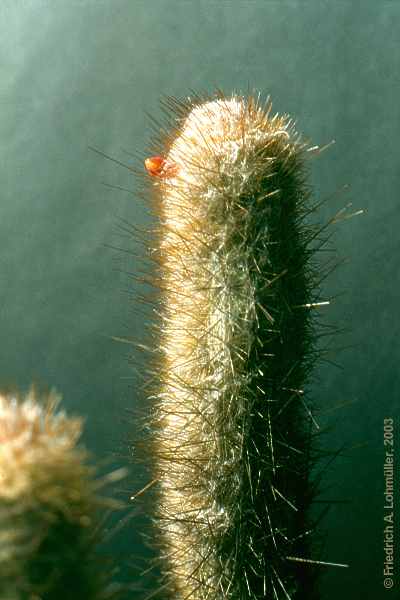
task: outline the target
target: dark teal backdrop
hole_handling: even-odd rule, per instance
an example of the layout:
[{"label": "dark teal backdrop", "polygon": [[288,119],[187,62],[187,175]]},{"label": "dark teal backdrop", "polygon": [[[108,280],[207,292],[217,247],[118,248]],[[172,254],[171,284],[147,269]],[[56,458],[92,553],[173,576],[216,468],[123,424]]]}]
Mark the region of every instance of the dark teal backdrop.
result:
[{"label": "dark teal backdrop", "polygon": [[[324,498],[348,500],[333,507],[324,522],[327,533],[325,560],[350,563],[350,569],[326,568],[322,597],[326,600],[362,598],[368,600],[398,597],[399,591],[383,589],[383,417],[398,418],[400,358],[399,280],[400,213],[399,204],[400,4],[394,1],[256,0],[239,1],[169,0],[2,0],[0,7],[0,226],[1,330],[0,384],[26,388],[32,380],[55,387],[64,395],[64,408],[87,418],[84,442],[100,459],[125,448],[124,440],[135,428],[125,411],[144,401],[135,371],[127,362],[128,347],[110,340],[110,336],[142,337],[143,325],[135,284],[122,270],[137,272],[136,258],[108,248],[113,245],[141,253],[140,245],[117,229],[120,217],[138,225],[148,224],[150,216],[134,195],[102,186],[102,182],[135,190],[135,179],[127,170],[87,149],[91,145],[129,164],[139,164],[125,151],[143,153],[151,133],[145,110],[160,118],[159,97],[163,94],[183,96],[191,89],[205,91],[220,87],[227,93],[254,88],[271,97],[276,111],[293,114],[302,133],[320,146],[334,139],[337,143],[313,163],[312,178],[316,197],[334,196],[320,211],[323,220],[349,201],[366,214],[336,226],[333,240],[339,257],[350,259],[323,284],[326,297],[337,296],[327,311],[327,321],[347,329],[332,346],[352,346],[344,351],[332,351],[329,362],[319,366],[311,391],[322,408],[347,403],[343,408],[321,415],[321,423],[335,425],[322,441],[329,448],[354,446],[330,466]],[[145,553],[134,526],[128,535],[136,555]],[[132,473],[133,487],[140,487],[144,476],[138,469]],[[345,195],[334,194],[346,183],[351,187]],[[123,464],[116,455],[112,464]]]}]

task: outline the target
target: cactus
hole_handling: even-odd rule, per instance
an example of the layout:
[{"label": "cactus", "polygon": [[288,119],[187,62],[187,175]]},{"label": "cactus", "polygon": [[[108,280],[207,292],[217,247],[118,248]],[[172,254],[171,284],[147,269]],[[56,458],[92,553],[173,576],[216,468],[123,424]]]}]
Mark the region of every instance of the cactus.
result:
[{"label": "cactus", "polygon": [[159,592],[177,600],[310,599],[317,598],[317,576],[323,562],[318,560],[319,549],[309,508],[318,490],[311,473],[318,454],[314,441],[317,426],[305,387],[318,354],[315,310],[321,304],[319,285],[324,273],[314,260],[323,227],[308,223],[308,217],[315,209],[307,179],[307,158],[321,150],[301,140],[289,116],[272,115],[271,102],[234,94],[229,98],[219,91],[214,98],[195,96],[182,101],[170,98],[164,104],[170,120],[156,143],[157,154],[144,161],[151,184],[152,209],[158,220],[150,255],[157,267],[152,284],[159,289],[159,320],[154,326],[152,409],[148,425],[152,463],[156,529],[153,545],[157,547],[163,576]]},{"label": "cactus", "polygon": [[62,412],[55,412],[60,398],[54,391],[40,399],[32,387],[26,397],[10,394],[0,394],[0,600],[98,600],[111,597],[113,592],[109,586],[109,571],[106,577],[102,570],[105,564],[95,552],[97,517],[100,500],[97,495],[100,482],[94,479],[94,468],[88,465],[86,451],[76,446],[82,432],[82,419],[68,417]]}]

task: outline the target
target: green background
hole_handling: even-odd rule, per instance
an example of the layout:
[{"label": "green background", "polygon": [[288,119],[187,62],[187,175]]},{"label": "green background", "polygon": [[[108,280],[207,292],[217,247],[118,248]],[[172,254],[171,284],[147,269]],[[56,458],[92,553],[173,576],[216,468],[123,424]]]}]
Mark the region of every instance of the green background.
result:
[{"label": "green background", "polygon": [[[126,163],[141,168],[137,155],[144,155],[150,139],[150,122],[145,112],[160,118],[159,96],[166,94],[183,97],[191,90],[212,92],[217,85],[227,93],[255,88],[273,100],[274,110],[292,114],[302,134],[321,146],[335,139],[337,143],[313,162],[311,177],[317,199],[333,195],[320,211],[322,221],[349,202],[366,214],[334,226],[333,242],[339,258],[350,259],[324,282],[324,296],[336,298],[326,310],[326,321],[347,330],[333,341],[329,361],[319,365],[310,390],[321,408],[350,403],[315,417],[333,429],[322,438],[325,448],[346,447],[344,455],[336,459],[326,474],[324,498],[349,501],[334,505],[323,523],[327,533],[324,560],[350,564],[350,569],[326,567],[321,596],[327,600],[396,598],[399,591],[383,589],[383,417],[398,418],[400,358],[398,305],[399,295],[399,200],[400,2],[303,0],[297,1],[58,0],[2,1],[0,5],[0,283],[0,383],[26,389],[32,381],[56,387],[62,394],[64,408],[87,418],[84,442],[98,458],[112,457],[112,465],[126,464],[117,452],[128,453],[126,439],[135,434],[136,424],[128,411],[137,405],[147,409],[137,373],[128,361],[128,353],[135,363],[135,350],[111,340],[110,336],[142,337],[144,321],[139,300],[140,289],[125,271],[138,275],[141,244],[119,228],[121,218],[140,226],[152,221],[145,205],[134,195],[138,184],[131,172],[87,149],[91,145]],[[147,554],[139,539],[139,520],[130,524],[116,551],[125,551],[129,545],[137,556]],[[147,480],[139,467],[131,467],[130,492],[137,491]],[[104,186],[103,182],[133,190],[132,194]],[[339,193],[344,184],[351,186],[345,194]],[[133,254],[109,248],[115,245]]]}]

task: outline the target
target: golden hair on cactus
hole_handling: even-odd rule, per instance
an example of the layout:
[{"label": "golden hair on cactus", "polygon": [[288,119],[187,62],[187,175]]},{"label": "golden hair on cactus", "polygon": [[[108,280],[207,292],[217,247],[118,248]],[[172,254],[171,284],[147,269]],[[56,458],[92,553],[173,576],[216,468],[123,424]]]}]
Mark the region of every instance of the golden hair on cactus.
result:
[{"label": "golden hair on cactus", "polygon": [[160,319],[155,331],[157,346],[154,363],[155,397],[150,425],[154,480],[158,481],[156,500],[157,539],[164,578],[163,590],[177,600],[314,599],[317,593],[315,582],[318,566],[310,534],[315,526],[307,512],[316,490],[310,474],[316,459],[311,406],[304,389],[317,353],[312,309],[320,304],[319,279],[322,275],[312,260],[321,229],[306,222],[315,205],[310,202],[306,161],[309,155],[320,150],[302,141],[288,116],[272,115],[271,102],[233,94],[229,99],[219,92],[214,98],[193,97],[183,101],[168,99],[166,106],[173,117],[171,128],[145,166],[151,176],[153,207],[159,222],[151,255],[158,265],[154,283],[160,290]]},{"label": "golden hair on cactus", "polygon": [[93,467],[88,466],[86,451],[76,446],[82,432],[82,419],[68,417],[62,412],[56,412],[59,396],[51,391],[46,398],[39,399],[32,388],[24,398],[9,394],[0,394],[0,600],[99,600],[107,597],[107,580],[100,570],[100,562],[94,551],[96,516],[100,502],[96,494],[100,484],[93,479]]}]

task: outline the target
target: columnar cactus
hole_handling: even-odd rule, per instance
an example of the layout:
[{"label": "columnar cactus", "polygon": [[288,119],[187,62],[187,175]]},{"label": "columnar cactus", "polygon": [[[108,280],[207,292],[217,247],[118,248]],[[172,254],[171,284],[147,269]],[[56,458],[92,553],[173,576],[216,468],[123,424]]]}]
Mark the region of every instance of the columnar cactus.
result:
[{"label": "columnar cactus", "polygon": [[82,421],[78,418],[69,418],[62,412],[56,412],[59,397],[53,391],[44,399],[39,399],[32,389],[24,398],[9,394],[0,394],[0,600],[92,600],[109,597],[107,590],[108,579],[102,572],[99,558],[94,550],[96,518],[99,502],[97,496],[98,483],[93,478],[93,467],[88,466],[86,452],[77,446],[82,430]]},{"label": "columnar cactus", "polygon": [[157,537],[164,579],[163,592],[178,600],[311,599],[316,597],[315,580],[318,562],[309,535],[314,526],[307,512],[315,491],[310,474],[316,456],[312,443],[316,425],[305,387],[316,354],[314,308],[321,304],[318,275],[313,258],[318,228],[307,223],[307,216],[314,210],[307,181],[307,158],[318,150],[302,141],[288,116],[273,115],[269,100],[264,106],[253,97],[219,95],[215,98],[190,98],[183,102],[171,99],[166,105],[172,113],[171,132],[161,140],[159,154],[145,160],[152,184],[153,207],[159,220],[152,254],[157,266],[154,283],[160,290],[160,319],[156,330],[155,397],[150,423],[154,476],[157,481],[156,502]]}]

